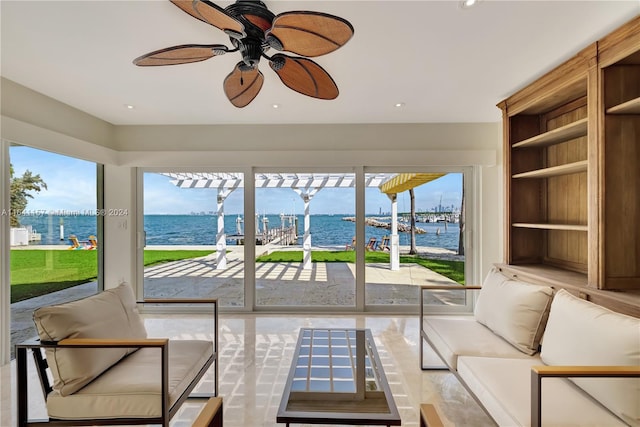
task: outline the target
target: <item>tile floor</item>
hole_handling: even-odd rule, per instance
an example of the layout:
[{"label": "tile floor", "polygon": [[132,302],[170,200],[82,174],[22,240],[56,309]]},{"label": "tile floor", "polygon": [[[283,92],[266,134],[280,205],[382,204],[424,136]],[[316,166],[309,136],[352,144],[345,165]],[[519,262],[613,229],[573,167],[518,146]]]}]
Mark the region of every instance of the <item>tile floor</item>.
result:
[{"label": "tile floor", "polygon": [[[224,400],[224,426],[229,427],[275,427],[277,411],[295,347],[299,329],[303,327],[347,327],[368,328],[372,331],[380,357],[404,426],[419,426],[418,409],[420,403],[431,402],[435,405],[446,426],[484,427],[495,425],[449,371],[421,371],[419,366],[419,324],[416,316],[348,315],[302,315],[224,314],[220,316],[219,340],[220,348],[219,371],[220,376],[219,391]],[[211,324],[201,320],[174,315],[154,316],[145,320],[150,336],[165,336],[183,338],[205,338],[211,335]],[[0,427],[15,426],[15,367],[13,362],[0,368]],[[186,403],[172,421],[171,427],[189,427],[203,403],[194,401]],[[32,417],[44,416],[44,405],[35,373],[32,377],[34,390],[30,395]],[[211,377],[202,384],[203,388],[211,387]]]}]

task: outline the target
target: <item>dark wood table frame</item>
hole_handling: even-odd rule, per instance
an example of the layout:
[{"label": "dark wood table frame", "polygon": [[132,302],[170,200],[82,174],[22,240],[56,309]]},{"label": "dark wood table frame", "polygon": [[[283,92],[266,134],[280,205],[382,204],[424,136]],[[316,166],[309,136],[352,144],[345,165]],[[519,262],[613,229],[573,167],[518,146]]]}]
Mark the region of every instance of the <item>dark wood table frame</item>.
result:
[{"label": "dark wood table frame", "polygon": [[336,424],[401,426],[401,420],[387,381],[370,329],[319,329],[303,328],[300,332],[292,363],[277,416],[277,423],[286,423],[287,427],[292,423],[311,424]]}]

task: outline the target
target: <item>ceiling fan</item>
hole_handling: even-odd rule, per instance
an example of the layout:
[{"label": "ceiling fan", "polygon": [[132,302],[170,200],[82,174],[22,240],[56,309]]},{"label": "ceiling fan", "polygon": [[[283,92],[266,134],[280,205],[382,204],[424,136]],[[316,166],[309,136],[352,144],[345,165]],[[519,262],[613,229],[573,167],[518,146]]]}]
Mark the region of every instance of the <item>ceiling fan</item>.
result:
[{"label": "ceiling fan", "polygon": [[[293,90],[308,96],[321,99],[335,99],[338,95],[338,88],[329,74],[317,63],[307,58],[327,54],[341,47],[352,37],[354,30],[351,24],[343,18],[319,12],[307,11],[293,11],[274,15],[262,1],[248,0],[238,0],[224,9],[207,0],[169,0],[174,4],[193,17],[220,29],[228,35],[233,48],[220,44],[204,45],[194,44],[180,45],[154,51],[136,58],[133,63],[139,66],[162,66],[197,62],[228,53],[239,51],[243,58],[225,79],[223,85],[226,96],[233,105],[239,108],[245,107],[257,96],[265,78],[258,68],[260,58],[265,58],[284,84]],[[265,53],[271,48],[292,53],[299,56],[292,56],[280,53],[269,56]]]}]

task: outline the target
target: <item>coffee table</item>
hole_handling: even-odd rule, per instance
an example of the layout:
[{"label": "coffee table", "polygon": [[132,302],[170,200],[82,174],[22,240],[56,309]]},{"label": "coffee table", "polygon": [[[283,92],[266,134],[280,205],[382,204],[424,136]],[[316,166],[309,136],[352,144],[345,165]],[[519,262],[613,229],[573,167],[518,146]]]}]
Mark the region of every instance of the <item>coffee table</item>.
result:
[{"label": "coffee table", "polygon": [[382,367],[370,329],[327,329],[305,328],[300,331],[291,366],[276,419],[278,423],[284,423],[288,426],[292,423],[317,424],[384,425],[389,426],[401,425],[401,420]]}]

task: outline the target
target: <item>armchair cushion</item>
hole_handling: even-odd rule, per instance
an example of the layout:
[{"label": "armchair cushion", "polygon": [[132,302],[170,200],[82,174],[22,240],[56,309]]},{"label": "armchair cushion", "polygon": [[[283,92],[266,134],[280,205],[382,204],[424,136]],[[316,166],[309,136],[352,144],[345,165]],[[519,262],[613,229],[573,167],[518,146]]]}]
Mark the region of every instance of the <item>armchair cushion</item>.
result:
[{"label": "armchair cushion", "polygon": [[[44,341],[58,341],[68,338],[102,338],[143,339],[147,337],[143,321],[137,309],[136,302],[132,289],[128,284],[124,283],[117,287],[80,300],[58,305],[39,308],[35,311],[33,316],[40,339]],[[137,349],[119,348],[79,349],[61,348],[51,348],[46,350],[46,356],[53,375],[53,389],[63,396],[74,393],[90,382],[119,360]]]},{"label": "armchair cushion", "polygon": [[[542,345],[541,358],[547,365],[614,366],[640,365],[640,319],[614,312],[603,307],[578,298],[561,289],[554,297]],[[640,426],[640,378],[573,378],[573,382],[600,402],[612,412],[633,426]]]},{"label": "armchair cushion", "polygon": [[508,279],[494,267],[487,276],[480,291],[474,313],[476,320],[487,327],[510,343],[525,354],[532,355],[538,351],[540,340],[544,330],[553,294],[552,288]]},{"label": "armchair cushion", "polygon": [[[158,417],[162,415],[161,370],[161,353],[159,348],[143,348],[122,360],[79,391],[64,398],[56,391],[51,392],[46,400],[47,410],[50,417],[68,420]],[[168,345],[169,349],[169,375],[168,382],[169,406],[173,406],[198,375],[203,367],[206,367],[213,354],[213,347],[211,341],[191,340],[170,340]]]}]

